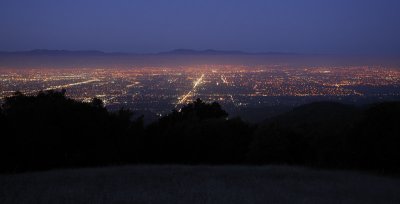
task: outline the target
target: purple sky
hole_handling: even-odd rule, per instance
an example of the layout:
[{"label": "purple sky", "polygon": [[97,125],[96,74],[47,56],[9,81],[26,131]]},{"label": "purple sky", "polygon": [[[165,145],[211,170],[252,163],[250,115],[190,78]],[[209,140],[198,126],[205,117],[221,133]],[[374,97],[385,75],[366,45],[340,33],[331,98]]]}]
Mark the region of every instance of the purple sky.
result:
[{"label": "purple sky", "polygon": [[400,0],[394,0],[204,0],[0,0],[0,51],[9,51],[43,49],[93,50],[132,52],[154,52],[171,50],[176,48],[238,50],[253,52],[264,52],[268,51],[310,53],[400,53]]}]

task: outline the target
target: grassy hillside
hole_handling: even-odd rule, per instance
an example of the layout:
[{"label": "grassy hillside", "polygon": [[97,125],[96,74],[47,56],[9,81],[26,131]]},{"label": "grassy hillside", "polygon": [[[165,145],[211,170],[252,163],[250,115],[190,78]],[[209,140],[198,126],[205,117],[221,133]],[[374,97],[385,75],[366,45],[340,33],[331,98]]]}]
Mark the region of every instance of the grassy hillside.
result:
[{"label": "grassy hillside", "polygon": [[345,171],[326,171],[295,167],[270,166],[258,167],[243,167],[235,166],[219,167],[197,166],[126,166],[120,167],[65,170],[57,170],[45,172],[8,175],[0,175],[0,203],[4,204],[19,203],[63,203],[67,204],[90,203],[116,203],[120,204],[127,203],[243,203],[363,203],[400,203],[400,179],[395,179]]}]

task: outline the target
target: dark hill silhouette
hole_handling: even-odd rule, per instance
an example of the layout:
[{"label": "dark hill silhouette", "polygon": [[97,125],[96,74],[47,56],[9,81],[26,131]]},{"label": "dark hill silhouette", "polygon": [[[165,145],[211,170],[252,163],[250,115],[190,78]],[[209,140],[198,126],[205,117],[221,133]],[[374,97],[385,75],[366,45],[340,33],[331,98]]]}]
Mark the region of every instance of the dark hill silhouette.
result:
[{"label": "dark hill silhouette", "polygon": [[400,172],[400,106],[400,102],[388,102],[384,103],[374,104],[362,113],[360,120],[355,123],[353,129],[349,133],[348,144],[354,152],[352,156],[352,162],[358,166],[369,169],[372,168],[377,168],[382,171],[389,170]]},{"label": "dark hill silhouette", "polygon": [[110,112],[105,109],[101,100],[95,99],[90,103],[79,102],[65,97],[65,90],[60,92],[49,91],[41,92],[35,96],[26,96],[18,92],[13,96],[6,98],[0,109],[0,158],[2,162],[1,172],[16,172],[68,167],[108,165],[132,163],[223,164],[279,164],[302,165],[327,168],[351,168],[384,172],[400,172],[400,148],[400,102],[392,102],[376,104],[363,108],[329,102],[313,103],[296,108],[289,112],[272,118],[256,126],[251,125],[238,118],[229,119],[227,114],[218,103],[205,103],[199,99],[175,111],[144,128],[142,117],[132,117],[132,112],[122,109],[116,112]]},{"label": "dark hill silhouette", "polygon": [[320,102],[306,105],[296,108],[292,111],[281,115],[267,121],[259,127],[255,134],[255,138],[252,142],[248,156],[249,161],[256,163],[278,163],[307,165],[324,167],[370,169],[381,171],[400,171],[398,159],[400,151],[395,147],[400,145],[400,130],[398,124],[400,124],[400,102],[388,102],[372,105],[366,108],[357,108],[353,106],[327,102]]},{"label": "dark hill silhouette", "polygon": [[329,122],[329,120],[333,120],[333,121],[341,119],[346,119],[350,117],[360,110],[358,108],[352,105],[348,105],[335,102],[315,102],[308,104],[302,105],[293,109],[293,110],[275,117],[270,120],[278,121],[285,124],[293,126],[298,125],[297,123],[307,123],[311,124],[316,123]]},{"label": "dark hill silhouette", "polygon": [[[326,166],[330,165],[335,166],[342,165],[343,159],[343,147],[346,137],[343,133],[347,132],[351,125],[359,114],[360,110],[354,106],[342,104],[334,102],[316,102],[298,107],[286,113],[270,119],[261,124],[257,131],[249,154],[250,158],[253,162],[272,162],[280,163],[283,161],[290,164],[302,164],[322,166]],[[265,147],[264,145],[271,147],[271,150]],[[272,157],[278,157],[276,160]],[[271,154],[275,156],[268,156]]]}]

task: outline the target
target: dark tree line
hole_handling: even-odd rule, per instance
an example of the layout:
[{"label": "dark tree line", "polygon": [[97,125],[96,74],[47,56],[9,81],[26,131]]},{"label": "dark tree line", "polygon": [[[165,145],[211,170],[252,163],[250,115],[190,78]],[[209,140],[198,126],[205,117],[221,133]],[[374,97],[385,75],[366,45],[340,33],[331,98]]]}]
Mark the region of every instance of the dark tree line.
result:
[{"label": "dark tree line", "polygon": [[362,108],[330,102],[314,103],[299,107],[291,111],[257,125],[250,125],[239,118],[227,119],[228,115],[218,103],[205,103],[199,99],[145,127],[142,117],[134,117],[131,111],[124,109],[114,112],[107,111],[101,100],[95,99],[90,103],[79,102],[66,97],[64,92],[46,91],[34,96],[26,96],[18,92],[5,99],[0,109],[0,158],[2,162],[0,172],[18,172],[56,168],[141,163],[216,164],[277,164],[302,165],[329,168],[350,168],[390,172],[400,172],[400,102],[391,102],[376,104]]},{"label": "dark tree line", "polygon": [[130,121],[131,116],[131,112],[126,110],[121,110],[116,113],[109,113],[103,106],[100,100],[94,99],[92,103],[82,103],[65,97],[65,92],[56,92],[50,91],[40,93],[36,96],[27,96],[17,93],[14,96],[7,98],[2,106],[3,121],[1,125],[1,156],[7,170],[16,171],[28,169],[46,169],[50,167],[79,166],[104,164],[120,162],[123,149],[119,148],[127,139],[130,130],[142,122],[140,121]]}]

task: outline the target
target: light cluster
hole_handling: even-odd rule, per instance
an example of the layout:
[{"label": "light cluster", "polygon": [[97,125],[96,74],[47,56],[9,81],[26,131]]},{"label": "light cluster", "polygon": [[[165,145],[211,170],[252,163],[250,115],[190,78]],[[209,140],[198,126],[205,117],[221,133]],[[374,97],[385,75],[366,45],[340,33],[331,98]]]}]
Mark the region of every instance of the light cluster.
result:
[{"label": "light cluster", "polygon": [[235,65],[204,65],[189,67],[136,67],[129,69],[119,69],[115,68],[105,69],[20,69],[0,70],[0,99],[12,95],[16,90],[26,94],[34,94],[41,90],[59,89],[66,88],[68,96],[81,101],[89,101],[95,97],[102,99],[109,108],[127,107],[136,110],[145,110],[160,114],[167,112],[197,98],[207,101],[217,101],[228,108],[254,107],[262,105],[269,105],[284,104],[291,105],[306,102],[312,100],[332,99],[339,100],[349,98],[353,100],[359,97],[376,97],[380,98],[391,97],[400,97],[400,68],[362,66],[340,67],[292,67],[280,65],[239,66]]}]

